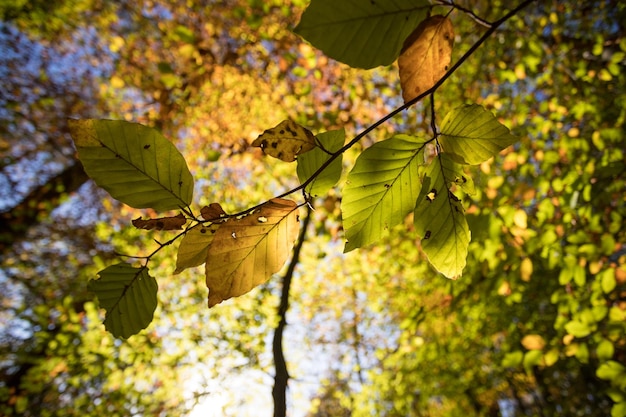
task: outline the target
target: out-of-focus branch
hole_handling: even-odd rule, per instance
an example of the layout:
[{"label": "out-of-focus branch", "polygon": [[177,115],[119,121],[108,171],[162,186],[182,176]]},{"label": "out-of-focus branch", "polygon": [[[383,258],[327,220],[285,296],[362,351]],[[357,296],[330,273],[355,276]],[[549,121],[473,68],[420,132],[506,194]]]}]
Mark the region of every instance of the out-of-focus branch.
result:
[{"label": "out-of-focus branch", "polygon": [[282,344],[283,333],[286,326],[286,315],[289,305],[289,291],[295,268],[299,261],[300,252],[306,238],[307,229],[312,217],[312,211],[310,207],[306,205],[307,214],[303,221],[300,234],[296,243],[291,261],[283,278],[283,285],[280,302],[278,310],[279,322],[275,330],[273,340],[273,352],[275,368],[274,386],[272,392],[274,403],[274,417],[286,417],[286,394],[289,377]]}]

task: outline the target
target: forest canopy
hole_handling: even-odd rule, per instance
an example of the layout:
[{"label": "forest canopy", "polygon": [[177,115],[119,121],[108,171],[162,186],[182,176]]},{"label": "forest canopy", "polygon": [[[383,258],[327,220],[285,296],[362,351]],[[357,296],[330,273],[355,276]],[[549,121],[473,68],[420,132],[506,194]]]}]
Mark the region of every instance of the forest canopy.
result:
[{"label": "forest canopy", "polygon": [[587,2],[581,5],[529,0],[513,4],[497,1],[277,1],[235,0],[222,2],[81,0],[77,1],[0,3],[0,74],[4,80],[0,95],[0,263],[1,313],[0,344],[0,415],[206,415],[208,408],[219,415],[387,416],[534,415],[626,416],[626,179],[624,123],[626,116],[626,6],[615,0]]}]

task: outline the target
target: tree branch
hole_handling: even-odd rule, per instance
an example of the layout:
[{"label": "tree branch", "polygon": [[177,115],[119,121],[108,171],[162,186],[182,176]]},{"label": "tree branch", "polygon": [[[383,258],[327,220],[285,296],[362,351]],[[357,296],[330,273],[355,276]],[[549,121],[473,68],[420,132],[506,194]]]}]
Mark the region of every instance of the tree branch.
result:
[{"label": "tree branch", "polygon": [[381,125],[402,111],[407,109],[434,92],[489,38],[496,30],[500,26],[536,0],[525,0],[498,20],[492,23],[490,27],[485,32],[452,67],[448,71],[434,86],[419,95],[381,118],[365,129],[335,153],[308,179],[298,186],[276,197],[281,198],[305,188],[309,184],[338,157],[357,143],[364,137]]},{"label": "tree branch", "polygon": [[282,338],[284,330],[286,326],[286,315],[289,305],[289,293],[291,282],[295,268],[299,261],[300,252],[305,240],[307,230],[312,216],[312,209],[307,205],[307,213],[304,219],[299,237],[294,249],[292,258],[287,270],[283,278],[283,285],[280,303],[278,310],[279,322],[275,330],[273,340],[273,352],[275,368],[275,380],[272,392],[274,403],[274,417],[286,417],[286,393],[289,377],[282,345]]}]

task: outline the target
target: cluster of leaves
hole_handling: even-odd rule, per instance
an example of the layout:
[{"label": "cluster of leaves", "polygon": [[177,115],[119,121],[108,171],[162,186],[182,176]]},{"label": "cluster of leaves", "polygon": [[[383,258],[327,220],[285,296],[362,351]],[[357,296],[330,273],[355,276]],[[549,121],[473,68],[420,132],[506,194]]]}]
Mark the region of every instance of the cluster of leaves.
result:
[{"label": "cluster of leaves", "polygon": [[[3,172],[14,187],[3,188],[2,235],[16,244],[1,256],[2,317],[10,317],[0,335],[2,414],[46,415],[74,410],[99,415],[121,410],[131,414],[185,413],[178,401],[196,389],[187,383],[204,377],[211,395],[226,391],[239,372],[273,372],[265,351],[268,329],[275,326],[278,280],[272,280],[254,293],[211,310],[195,308],[207,300],[201,281],[185,275],[168,276],[184,253],[200,265],[208,253],[169,246],[150,259],[150,266],[159,265],[159,304],[150,330],[123,341],[115,340],[100,327],[97,308],[79,284],[115,261],[115,253],[152,253],[153,239],[189,230],[175,241],[181,243],[198,230],[221,212],[209,202],[218,201],[232,213],[242,204],[263,201],[294,184],[293,170],[302,171],[305,156],[319,151],[325,158],[343,147],[317,146],[290,165],[245,149],[261,130],[289,117],[321,135],[349,132],[385,114],[402,100],[393,66],[364,71],[341,66],[288,32],[304,2],[279,0],[196,3],[183,0],[143,2],[121,1],[87,11],[63,0],[53,10],[41,2],[31,2],[23,10],[42,9],[3,26],[3,43],[25,58],[3,60],[8,103],[0,125]],[[532,4],[486,42],[437,92],[437,105],[445,112],[475,101],[507,123],[522,143],[505,151],[503,156],[463,170],[475,181],[474,194],[462,200],[471,236],[464,278],[447,282],[437,279],[419,248],[412,216],[368,249],[342,254],[327,247],[342,244],[339,189],[304,196],[317,211],[293,280],[285,344],[297,359],[289,362],[291,392],[299,396],[303,380],[311,381],[311,363],[318,374],[332,374],[312,406],[320,405],[316,415],[485,415],[503,412],[504,401],[526,415],[605,415],[624,416],[626,238],[624,201],[625,5],[616,0],[581,3]],[[60,204],[50,197],[74,191],[85,178],[65,135],[66,115],[140,120],[175,141],[195,179],[194,218],[185,213],[142,213],[113,201],[87,182],[48,218],[46,212]],[[456,50],[468,50],[511,4],[479,0],[466,10],[456,1],[453,14]],[[411,109],[368,133],[360,142],[366,147],[404,132],[432,139],[429,117]],[[58,32],[50,23],[66,27],[60,38],[44,39],[45,59],[33,70],[33,58],[41,54],[38,43],[18,41],[16,27],[41,33]],[[56,183],[47,178],[60,162],[73,164]],[[360,20],[362,27],[386,28],[378,14]],[[41,190],[13,209],[12,201],[40,184]],[[72,65],[59,65],[58,51],[71,52]],[[348,171],[360,146],[342,155]],[[432,140],[422,154],[433,159],[438,141]],[[335,168],[327,167],[309,185],[313,187]],[[35,210],[36,218],[21,215],[23,207]],[[27,232],[23,241],[12,232],[17,229]],[[81,60],[90,60],[87,76]],[[400,55],[406,40],[395,44]],[[432,2],[452,8],[452,1]],[[317,171],[313,165],[303,182]]]},{"label": "cluster of leaves", "polygon": [[[515,20],[506,39],[520,39],[531,31],[533,35],[517,44],[521,49],[513,54],[507,41],[475,54],[476,65],[464,67],[456,88],[480,85],[487,73],[493,85],[482,91],[483,104],[511,122],[513,131],[522,138],[522,145],[507,149],[505,158],[481,164],[474,200],[466,212],[472,235],[466,278],[455,282],[447,301],[425,277],[411,291],[411,298],[401,286],[386,312],[403,331],[397,344],[376,353],[382,360],[367,375],[371,388],[351,395],[350,401],[370,404],[352,415],[386,414],[488,415],[507,403],[524,415],[625,415],[624,389],[626,256],[624,250],[625,183],[624,156],[624,59],[626,48],[623,25],[616,23],[625,10],[614,2],[603,2],[602,7],[581,9],[563,4],[547,16],[539,5],[522,19]],[[425,272],[406,264],[403,275],[422,278]],[[593,22],[599,17],[608,24],[600,29]],[[389,241],[389,249],[400,245],[397,240]]]},{"label": "cluster of leaves", "polygon": [[[400,134],[378,142],[363,151],[350,171],[342,191],[341,211],[348,251],[375,243],[412,213],[416,232],[422,240],[421,247],[434,267],[450,279],[460,276],[465,265],[470,237],[462,199],[474,191],[473,183],[463,167],[483,163],[516,140],[492,114],[476,104],[462,106],[449,112],[438,127],[434,107],[434,92],[448,69],[454,33],[450,21],[444,16],[428,16],[429,2],[387,5],[371,4],[354,7],[337,22],[333,6],[327,1],[316,1],[306,10],[296,31],[331,56],[352,65],[369,68],[389,63],[400,55],[400,74],[406,103],[400,111],[431,93],[433,137],[423,137]],[[176,272],[205,263],[210,308],[230,297],[242,295],[264,282],[284,264],[298,234],[298,203],[281,198],[302,189],[305,204],[312,204],[312,196],[325,195],[341,178],[341,155],[387,117],[346,143],[343,129],[316,134],[290,120],[286,120],[259,136],[251,145],[260,147],[266,154],[287,162],[297,161],[297,171],[301,185],[267,202],[228,216],[218,203],[202,208],[198,216],[192,209],[194,182],[183,156],[168,140],[152,128],[123,121],[85,119],[72,121],[70,126],[79,157],[88,175],[116,199],[134,208],[151,208],[158,212],[178,209],[182,212],[172,217],[133,221],[137,228],[169,230],[180,229],[188,220],[190,224],[170,241],[159,244],[157,251],[183,235],[178,255]],[[115,336],[130,337],[151,323],[156,304],[157,281],[148,273],[149,254],[141,266],[135,267],[122,263],[104,269],[90,286],[107,311],[105,325]],[[380,31],[353,23],[380,15],[385,16],[383,24],[390,28],[383,39]],[[327,25],[335,25],[351,32],[350,36],[332,40],[332,48],[328,48]],[[348,48],[349,39],[365,39],[383,44],[386,48],[371,48],[371,44]],[[403,48],[400,52],[393,41]]]}]

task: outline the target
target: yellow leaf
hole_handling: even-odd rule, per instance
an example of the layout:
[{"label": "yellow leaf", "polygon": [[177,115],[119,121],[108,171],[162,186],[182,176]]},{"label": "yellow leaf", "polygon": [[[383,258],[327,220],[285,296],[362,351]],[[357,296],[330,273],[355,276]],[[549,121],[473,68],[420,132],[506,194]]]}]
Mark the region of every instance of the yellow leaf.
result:
[{"label": "yellow leaf", "polygon": [[526,229],[527,227],[527,215],[525,211],[520,209],[518,209],[514,214],[513,221],[515,225],[521,229]]},{"label": "yellow leaf", "polygon": [[111,39],[111,42],[109,46],[111,52],[116,53],[120,51],[123,47],[125,44],[125,39],[119,36],[116,36]]},{"label": "yellow leaf", "polygon": [[545,346],[545,342],[542,336],[537,334],[530,334],[532,335],[527,335],[520,341],[523,347],[529,350],[541,350]]},{"label": "yellow leaf", "polygon": [[311,150],[315,148],[316,144],[314,135],[307,129],[290,120],[285,120],[275,127],[267,130],[258,137],[251,146],[260,147],[264,153],[287,162],[293,162],[296,156]]},{"label": "yellow leaf", "polygon": [[211,307],[229,298],[242,295],[268,280],[270,276],[281,268],[289,256],[299,231],[298,208],[294,201],[274,198],[258,209],[240,218],[230,218],[221,224],[209,248],[206,264],[206,282],[209,289],[208,306]]},{"label": "yellow leaf", "polygon": [[125,83],[123,79],[118,76],[113,76],[110,81],[110,85],[114,88],[116,89],[120,89],[124,87],[125,85]]},{"label": "yellow leaf", "polygon": [[220,225],[219,223],[214,223],[207,226],[200,224],[195,226],[187,231],[180,244],[177,253],[176,268],[173,274],[178,274],[188,268],[195,267],[201,265],[206,261],[208,250]]},{"label": "yellow leaf", "polygon": [[422,21],[406,40],[402,49],[398,62],[401,86],[405,103],[409,101],[430,88],[441,79],[448,69],[450,63],[454,38],[454,31],[451,21],[446,17],[439,15],[434,15]]},{"label": "yellow leaf", "polygon": [[529,258],[525,258],[521,261],[520,268],[520,273],[522,281],[529,282],[531,279],[533,271],[533,264],[531,259]]}]

